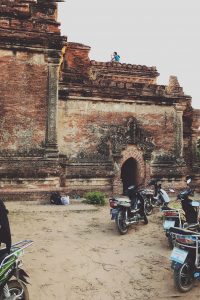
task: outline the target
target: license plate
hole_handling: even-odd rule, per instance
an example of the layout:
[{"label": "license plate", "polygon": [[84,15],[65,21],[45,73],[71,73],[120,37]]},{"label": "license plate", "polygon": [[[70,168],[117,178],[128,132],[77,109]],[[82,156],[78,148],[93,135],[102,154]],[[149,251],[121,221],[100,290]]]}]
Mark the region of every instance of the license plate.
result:
[{"label": "license plate", "polygon": [[184,250],[174,247],[174,248],[171,254],[170,259],[171,260],[179,263],[182,264],[184,263],[186,258],[188,254],[188,252]]},{"label": "license plate", "polygon": [[200,272],[195,272],[194,274],[194,278],[200,278]]},{"label": "license plate", "polygon": [[167,230],[172,227],[174,227],[175,223],[175,221],[167,220],[165,220],[163,224],[163,228],[166,230]]},{"label": "license plate", "polygon": [[111,216],[111,220],[115,219],[118,213],[118,209],[111,209],[110,212]]}]

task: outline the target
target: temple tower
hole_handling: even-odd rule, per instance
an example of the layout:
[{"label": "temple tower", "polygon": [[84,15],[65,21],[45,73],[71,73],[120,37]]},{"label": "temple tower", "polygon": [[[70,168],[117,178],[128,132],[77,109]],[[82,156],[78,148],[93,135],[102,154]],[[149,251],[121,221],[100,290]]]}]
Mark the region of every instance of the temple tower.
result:
[{"label": "temple tower", "polygon": [[58,89],[58,72],[61,54],[61,50],[66,42],[66,38],[61,37],[59,28],[60,24],[57,21],[57,1],[36,0],[17,1],[1,1],[0,14],[0,92],[0,174],[1,192],[9,192],[9,189],[29,192],[31,187],[38,191],[51,189],[59,186],[59,163],[57,141],[57,111]]}]

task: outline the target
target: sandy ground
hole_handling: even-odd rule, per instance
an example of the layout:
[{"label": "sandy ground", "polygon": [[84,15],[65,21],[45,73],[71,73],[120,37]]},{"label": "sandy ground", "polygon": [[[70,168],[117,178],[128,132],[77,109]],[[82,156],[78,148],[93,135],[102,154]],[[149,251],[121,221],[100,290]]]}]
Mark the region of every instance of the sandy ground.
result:
[{"label": "sandy ground", "polygon": [[168,247],[167,240],[162,230],[162,224],[159,211],[150,216],[148,225],[139,224],[132,227],[126,235],[119,235],[116,229],[114,221],[110,221],[109,206],[98,208],[82,204],[71,204],[67,206],[54,206],[37,202],[7,202],[6,205],[10,212],[9,216],[13,242],[25,239],[32,239],[35,243],[26,250],[24,257],[24,269],[29,273],[31,285],[29,284],[30,300],[109,300],[113,299],[118,300],[175,299],[173,298],[192,300],[200,299],[200,282],[196,283],[192,291],[186,294],[181,294],[175,290],[169,258],[171,252]]}]

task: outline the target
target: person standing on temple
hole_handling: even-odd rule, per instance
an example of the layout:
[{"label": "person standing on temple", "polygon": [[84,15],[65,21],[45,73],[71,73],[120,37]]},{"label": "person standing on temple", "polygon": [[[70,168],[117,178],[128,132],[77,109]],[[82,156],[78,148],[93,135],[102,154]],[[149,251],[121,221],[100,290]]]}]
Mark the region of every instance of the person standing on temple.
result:
[{"label": "person standing on temple", "polygon": [[111,56],[111,61],[118,62],[120,62],[120,55],[116,52],[114,52]]}]

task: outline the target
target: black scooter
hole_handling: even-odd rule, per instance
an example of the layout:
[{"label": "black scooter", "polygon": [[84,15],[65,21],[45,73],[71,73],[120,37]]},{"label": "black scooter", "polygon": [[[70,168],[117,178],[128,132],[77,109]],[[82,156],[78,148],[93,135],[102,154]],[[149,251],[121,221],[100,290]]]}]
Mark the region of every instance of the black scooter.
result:
[{"label": "black scooter", "polygon": [[187,185],[186,189],[179,193],[177,197],[177,200],[181,201],[181,203],[182,209],[176,209],[168,208],[167,210],[163,210],[163,221],[164,219],[163,225],[168,241],[170,248],[173,249],[175,241],[175,237],[173,235],[173,230],[169,229],[175,227],[184,228],[189,230],[193,230],[197,232],[200,231],[199,216],[200,203],[196,201],[193,201],[189,198],[194,192],[189,185],[191,182],[191,177],[187,175],[186,179]]},{"label": "black scooter", "polygon": [[193,201],[188,197],[193,195],[193,191],[189,186],[189,182],[190,184],[191,180],[187,180],[188,187],[177,196],[177,200],[180,200],[182,208],[185,213],[186,221],[189,224],[187,225],[193,224],[197,224],[198,222],[199,207],[198,203],[199,202]]}]

